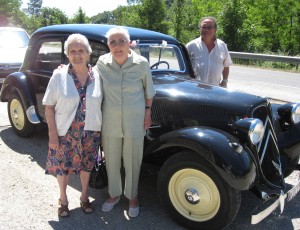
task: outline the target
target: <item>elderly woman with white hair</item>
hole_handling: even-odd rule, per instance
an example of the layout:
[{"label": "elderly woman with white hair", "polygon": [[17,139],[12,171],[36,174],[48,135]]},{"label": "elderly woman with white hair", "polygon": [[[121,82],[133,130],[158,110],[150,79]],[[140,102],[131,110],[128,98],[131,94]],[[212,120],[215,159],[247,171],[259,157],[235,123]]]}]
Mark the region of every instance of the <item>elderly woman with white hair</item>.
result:
[{"label": "elderly woman with white hair", "polygon": [[101,106],[102,100],[102,87],[98,72],[93,70],[88,63],[92,51],[87,38],[80,34],[73,34],[69,36],[64,45],[65,53],[69,60],[70,64],[54,71],[48,85],[43,100],[45,107],[45,114],[48,126],[49,142],[46,169],[46,174],[51,174],[56,175],[60,191],[58,215],[62,217],[69,216],[68,199],[66,192],[71,173],[72,174],[80,174],[82,189],[80,199],[80,205],[84,213],[89,213],[93,212],[93,208],[89,200],[88,189],[88,184],[91,171],[96,161],[100,138],[100,134],[102,122]]},{"label": "elderly woman with white hair", "polygon": [[104,95],[103,108],[102,142],[104,151],[108,176],[108,192],[110,196],[102,206],[102,211],[109,212],[119,201],[122,194],[122,185],[120,173],[122,158],[125,171],[125,184],[124,193],[125,197],[129,199],[129,206],[128,215],[136,218],[139,214],[138,189],[138,185],[140,170],[143,154],[143,148],[145,131],[151,124],[151,111],[152,99],[155,94],[150,68],[147,59],[134,52],[130,47],[130,37],[128,31],[122,27],[114,27],[108,31],[106,35],[110,53],[101,56],[97,63],[97,68],[103,83],[103,91]]}]

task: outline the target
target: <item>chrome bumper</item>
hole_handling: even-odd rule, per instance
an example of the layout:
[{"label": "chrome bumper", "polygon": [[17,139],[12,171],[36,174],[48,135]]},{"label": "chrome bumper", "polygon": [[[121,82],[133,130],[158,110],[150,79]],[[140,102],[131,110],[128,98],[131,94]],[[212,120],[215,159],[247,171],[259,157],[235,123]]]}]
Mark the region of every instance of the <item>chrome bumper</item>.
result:
[{"label": "chrome bumper", "polygon": [[282,190],[281,193],[272,205],[271,205],[264,210],[258,213],[251,216],[251,224],[256,224],[258,223],[265,218],[270,214],[279,206],[282,214],[283,211],[285,202],[285,201],[289,201],[293,199],[300,190],[300,180],[298,180],[297,184],[285,194],[284,194]]}]

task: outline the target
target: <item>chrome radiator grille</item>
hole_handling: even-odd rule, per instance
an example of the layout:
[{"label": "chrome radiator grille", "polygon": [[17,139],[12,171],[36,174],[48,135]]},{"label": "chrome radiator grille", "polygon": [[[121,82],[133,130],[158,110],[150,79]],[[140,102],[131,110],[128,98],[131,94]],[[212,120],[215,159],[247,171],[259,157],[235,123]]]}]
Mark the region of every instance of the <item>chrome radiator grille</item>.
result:
[{"label": "chrome radiator grille", "polygon": [[231,113],[224,109],[218,108],[208,105],[196,105],[192,103],[191,104],[179,102],[176,103],[167,101],[162,101],[156,100],[153,104],[152,120],[163,122],[161,123],[175,122],[183,120],[188,120],[192,121],[192,120],[205,123],[210,121],[215,122],[222,121],[227,120],[225,121],[231,120]]}]

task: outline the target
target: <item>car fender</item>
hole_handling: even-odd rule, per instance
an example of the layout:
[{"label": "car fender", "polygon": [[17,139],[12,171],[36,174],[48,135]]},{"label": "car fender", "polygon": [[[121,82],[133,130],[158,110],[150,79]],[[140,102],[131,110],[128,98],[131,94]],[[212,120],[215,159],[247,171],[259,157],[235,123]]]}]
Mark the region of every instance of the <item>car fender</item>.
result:
[{"label": "car fender", "polygon": [[170,132],[161,136],[157,139],[153,140],[145,150],[144,157],[147,158],[156,157],[169,151],[174,155],[174,149],[188,149],[192,150],[208,161],[212,165],[229,185],[238,190],[248,190],[254,182],[256,177],[256,167],[252,157],[252,155],[248,149],[241,146],[236,138],[229,134],[221,130],[207,127],[189,127]]},{"label": "car fender", "polygon": [[36,99],[34,93],[35,91],[32,83],[30,79],[26,75],[21,72],[16,72],[7,76],[2,86],[1,92],[1,96],[0,98],[1,102],[8,102],[11,95],[15,93],[17,93],[20,97],[25,108],[25,110],[32,106],[36,105]]}]

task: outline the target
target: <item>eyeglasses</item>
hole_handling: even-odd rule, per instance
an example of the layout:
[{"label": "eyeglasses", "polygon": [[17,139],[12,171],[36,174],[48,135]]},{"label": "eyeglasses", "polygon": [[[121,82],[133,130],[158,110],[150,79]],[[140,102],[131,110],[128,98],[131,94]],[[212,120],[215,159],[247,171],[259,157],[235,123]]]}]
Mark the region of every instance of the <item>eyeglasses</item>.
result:
[{"label": "eyeglasses", "polygon": [[109,45],[113,47],[122,46],[123,46],[129,42],[125,39],[120,39],[118,40],[113,40],[109,41]]},{"label": "eyeglasses", "polygon": [[215,28],[214,26],[210,26],[204,27],[205,26],[201,27],[200,28],[200,29],[205,30],[209,30]]}]

